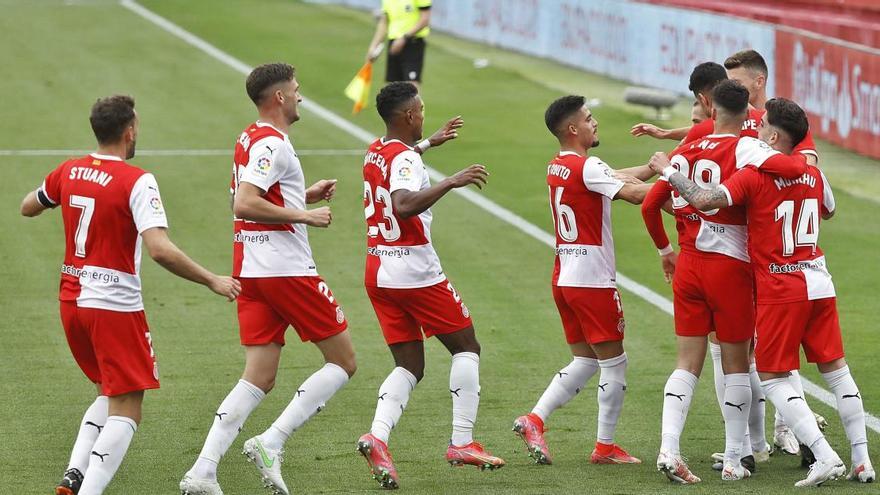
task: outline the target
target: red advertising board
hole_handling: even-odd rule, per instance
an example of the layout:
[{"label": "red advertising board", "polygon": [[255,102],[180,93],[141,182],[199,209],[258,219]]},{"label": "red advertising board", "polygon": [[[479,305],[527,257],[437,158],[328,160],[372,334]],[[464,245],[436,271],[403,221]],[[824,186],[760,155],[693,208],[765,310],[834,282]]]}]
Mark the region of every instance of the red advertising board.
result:
[{"label": "red advertising board", "polygon": [[776,94],[790,98],[797,102],[807,111],[813,135],[874,158],[880,158],[880,50],[867,48],[801,31],[777,28],[775,62]]}]

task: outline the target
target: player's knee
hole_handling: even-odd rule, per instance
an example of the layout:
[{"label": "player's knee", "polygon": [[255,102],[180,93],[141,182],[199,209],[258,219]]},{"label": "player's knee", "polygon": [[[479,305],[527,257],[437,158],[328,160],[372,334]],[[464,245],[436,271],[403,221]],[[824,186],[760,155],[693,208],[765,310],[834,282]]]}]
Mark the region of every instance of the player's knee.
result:
[{"label": "player's knee", "polygon": [[357,370],[357,366],[354,354],[344,359],[339,360],[338,362],[334,363],[343,369],[347,374],[349,378],[353,377],[353,376]]},{"label": "player's knee", "polygon": [[245,379],[249,382],[260,389],[264,394],[268,394],[274,388],[275,384],[275,378],[264,378],[262,379]]},{"label": "player's knee", "polygon": [[423,367],[418,367],[415,369],[408,369],[412,374],[415,378],[417,382],[419,382],[423,379],[424,375],[424,367],[422,366]]}]

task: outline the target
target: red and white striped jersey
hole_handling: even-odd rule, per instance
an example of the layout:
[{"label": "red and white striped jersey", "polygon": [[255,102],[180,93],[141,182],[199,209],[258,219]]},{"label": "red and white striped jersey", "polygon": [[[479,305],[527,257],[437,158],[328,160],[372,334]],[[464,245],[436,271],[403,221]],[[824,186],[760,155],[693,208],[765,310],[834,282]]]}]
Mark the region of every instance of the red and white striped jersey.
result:
[{"label": "red and white striped jersey", "polygon": [[[758,138],[758,128],[766,111],[750,108],[746,119],[743,124],[740,136],[747,137]],[[706,119],[691,128],[681,143],[688,143],[705,137],[714,133],[715,120],[711,119]],[[803,140],[794,147],[794,152],[814,156],[818,159],[818,153],[810,131],[808,131]]]},{"label": "red and white striped jersey", "polygon": [[[274,205],[302,210],[306,209],[304,174],[299,160],[287,135],[269,124],[256,122],[243,131],[235,146],[231,191],[234,196],[241,182],[246,182],[254,185],[266,193],[262,196]],[[309,243],[306,224],[269,224],[249,221],[234,218],[234,231],[233,276],[247,278],[302,276],[316,276],[317,272]]]},{"label": "red and white striped jersey", "polygon": [[126,312],[143,311],[139,272],[141,257],[141,232],[154,227],[167,228],[167,220],[157,184],[154,176],[113,156],[91,154],[64,162],[47,176],[37,192],[38,200],[45,206],[61,206],[66,242],[64,262],[61,268],[60,301],[75,301],[78,307]]},{"label": "red and white striped jersey", "polygon": [[615,288],[616,274],[615,257],[611,223],[611,200],[625,184],[613,176],[613,170],[596,157],[585,157],[573,152],[561,151],[549,164],[547,174],[551,206],[556,232],[556,256],[553,280],[554,286],[608,288]]},{"label": "red and white striped jersey", "polygon": [[371,144],[364,159],[363,175],[364,179],[364,202],[367,227],[367,254],[365,280],[367,286],[389,288],[415,288],[432,286],[446,279],[438,257],[431,243],[430,227],[433,218],[430,209],[409,218],[401,218],[393,209],[391,194],[398,190],[419,191],[431,187],[428,173],[420,155],[409,146],[398,140],[386,140],[382,137]]},{"label": "red and white striped jersey", "polygon": [[757,300],[758,304],[775,304],[835,297],[835,291],[823,252],[818,246],[821,217],[835,210],[835,202],[831,188],[823,173],[817,167],[807,167],[807,172],[797,179],[786,179],[769,175],[751,167],[746,167],[720,185],[727,195],[729,204],[745,206],[747,212],[752,266],[755,273]]}]

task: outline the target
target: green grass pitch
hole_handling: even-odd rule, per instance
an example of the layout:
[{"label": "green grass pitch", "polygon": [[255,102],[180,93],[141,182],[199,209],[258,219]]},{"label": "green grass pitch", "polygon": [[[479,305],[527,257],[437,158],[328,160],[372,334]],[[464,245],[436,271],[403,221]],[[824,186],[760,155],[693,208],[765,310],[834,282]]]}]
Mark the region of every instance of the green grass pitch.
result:
[{"label": "green grass pitch", "polygon": [[[553,251],[454,194],[435,206],[434,240],[446,271],[471,311],[482,347],[482,401],[475,436],[509,464],[497,473],[451,468],[442,460],[450,429],[451,409],[447,391],[449,356],[437,341],[427,342],[427,370],[390,442],[405,493],[718,493],[731,490],[710,468],[709,454],[723,447],[723,423],[712,392],[711,363],[707,363],[681,444],[703,484],[684,488],[670,485],[653,467],[659,443],[663,383],[673,368],[675,351],[671,317],[629,292],[621,291],[627,319],[628,393],[616,440],[645,462],[642,466],[591,466],[587,460],[596,432],[596,400],[590,388],[551,417],[548,438],[556,462],[550,467],[532,465],[510,429],[512,419],[530,409],[555,372],[570,360],[549,288]],[[256,115],[244,91],[243,76],[111,1],[1,1],[3,117],[0,121],[0,150],[89,149],[94,145],[86,114],[95,97],[119,91],[135,95],[141,119],[140,149],[229,149],[229,156],[141,156],[132,161],[157,175],[169,216],[172,240],[215,272],[231,270],[231,221],[228,187],[233,142]],[[72,361],[60,326],[56,296],[63,243],[58,212],[35,219],[20,218],[17,204],[64,157],[6,156],[0,151],[4,187],[0,191],[0,322],[0,444],[0,494],[48,494],[65,467],[80,417],[95,391]],[[629,127],[643,116],[615,100],[620,84],[518,55],[504,54],[520,68],[500,64],[477,70],[463,53],[479,53],[487,48],[437,36],[428,51],[424,90],[428,133],[450,116],[462,114],[467,122],[460,139],[426,155],[430,165],[448,174],[474,162],[486,164],[492,175],[483,194],[549,232],[552,228],[544,182],[545,166],[557,149],[542,123],[543,109],[566,88],[607,96],[596,110],[602,143],[595,153],[616,168],[644,163],[651,152],[673,146],[628,136]],[[393,365],[363,288],[364,236],[360,167],[363,144],[309,112],[291,129],[295,147],[301,151],[307,180],[339,178],[338,199],[333,201],[334,225],[328,230],[311,229],[311,239],[319,269],[346,310],[358,353],[359,371],[352,381],[288,442],[284,474],[294,493],[364,493],[379,490],[355,450],[355,439],[370,427],[378,386]],[[145,304],[161,369],[162,390],[147,393],[143,422],[108,495],[177,493],[177,483],[197,456],[217,405],[237,380],[243,366],[233,307],[203,289],[176,278],[145,258],[143,269]],[[305,96],[348,118],[350,105],[341,92],[360,64],[373,27],[366,14],[287,1],[148,0],[146,6],[250,65],[282,59],[296,65]],[[877,203],[837,190],[839,215],[823,225],[822,242],[835,277],[848,358],[869,412],[880,413],[880,384],[876,380],[876,298],[880,243]],[[276,388],[254,413],[220,468],[220,481],[227,495],[262,494],[257,475],[237,452],[244,440],[270,425],[301,381],[320,365],[320,353],[289,335]],[[637,208],[620,203],[613,209],[619,271],[671,298]],[[797,458],[776,455],[752,479],[735,485],[738,494],[789,493],[803,474]],[[850,449],[834,411],[811,398],[811,406],[830,420],[829,439],[847,462]],[[383,130],[373,107],[350,120],[376,134]],[[877,488],[838,481],[828,489],[842,493],[877,493]],[[869,432],[873,459],[880,462],[879,435]],[[334,155],[309,155],[305,150],[342,150]],[[803,374],[822,385],[814,368]],[[836,161],[853,158],[836,150]]]}]

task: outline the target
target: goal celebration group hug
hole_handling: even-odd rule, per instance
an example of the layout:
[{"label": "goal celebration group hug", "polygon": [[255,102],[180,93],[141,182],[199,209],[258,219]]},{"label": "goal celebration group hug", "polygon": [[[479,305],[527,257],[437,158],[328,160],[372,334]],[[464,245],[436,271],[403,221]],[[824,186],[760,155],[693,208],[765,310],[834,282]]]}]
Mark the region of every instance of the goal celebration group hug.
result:
[{"label": "goal celebration group hug", "polygon": [[[820,169],[804,111],[791,100],[765,98],[766,64],[753,50],[732,55],[723,65],[709,62],[694,67],[689,88],[694,94],[694,127],[668,130],[640,123],[631,132],[681,141],[672,153],[656,153],[646,165],[614,170],[590,152],[599,145],[599,125],[582,96],[562,96],[548,105],[544,123],[560,145],[547,166],[546,180],[557,242],[551,289],[573,359],[557,371],[531,411],[514,419],[513,429],[536,464],[553,464],[544,431],[552,413],[572,400],[597,375],[597,440],[588,461],[596,465],[642,463],[613,441],[626,394],[625,320],[615,280],[615,255],[611,224],[611,201],[620,199],[641,206],[646,227],[660,254],[662,270],[673,286],[677,363],[664,388],[661,441],[656,468],[674,483],[691,484],[701,481],[688,467],[679,442],[708,348],[712,352],[717,397],[725,425],[725,450],[715,455],[721,479],[732,482],[748,478],[773,450],[764,432],[764,400],[777,409],[773,440],[777,451],[809,457],[809,472],[796,486],[813,486],[845,476],[857,482],[873,482],[862,400],[845,360],[833,286],[818,242],[820,223],[835,214],[834,194]],[[284,446],[295,432],[321,410],[356,372],[355,353],[343,309],[314,265],[307,227],[327,228],[333,220],[329,206],[307,206],[334,198],[337,181],[322,179],[309,186],[287,130],[299,119],[301,98],[294,68],[284,62],[257,66],[246,79],[246,89],[260,116],[236,140],[230,185],[234,217],[233,276],[217,276],[191,259],[168,238],[165,212],[155,176],[126,162],[134,156],[139,123],[133,98],[121,95],[98,98],[89,115],[98,150],[60,164],[22,201],[21,214],[31,217],[60,206],[66,242],[59,295],[62,325],[74,359],[98,392],[83,416],[67,467],[55,495],[100,495],[111,482],[140,423],[144,390],[159,388],[158,372],[143,304],[139,271],[141,249],[166,269],[236,303],[240,337],[247,358],[242,376],[218,406],[200,454],[178,484],[182,495],[219,495],[218,466],[250,415],[273,388],[288,328],[320,350],[326,363],[297,387],[286,407],[262,433],[244,441],[242,450],[271,494],[290,494],[282,474]],[[452,465],[494,470],[506,464],[472,437],[480,398],[480,347],[468,307],[446,275],[431,241],[432,206],[453,189],[487,184],[488,169],[477,163],[432,184],[421,156],[456,137],[464,121],[457,116],[423,140],[424,105],[416,85],[396,81],[381,88],[375,103],[387,131],[369,145],[362,165],[366,224],[365,288],[396,366],[379,386],[373,422],[355,444],[381,488],[406,487],[389,451],[389,439],[424,371],[424,337],[436,337],[452,355],[449,383],[453,426],[445,458]],[[833,395],[851,448],[850,470],[822,434],[825,421],[808,408],[798,374],[800,349],[817,365]],[[663,228],[662,210],[675,215],[679,248],[676,252]]]}]

